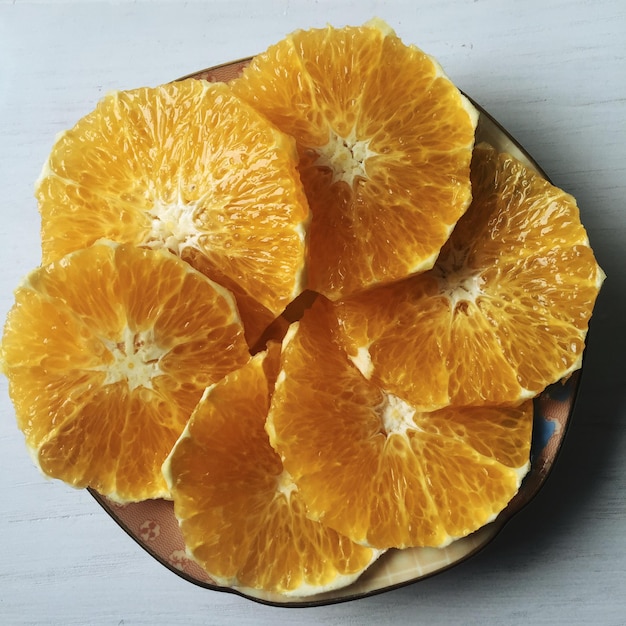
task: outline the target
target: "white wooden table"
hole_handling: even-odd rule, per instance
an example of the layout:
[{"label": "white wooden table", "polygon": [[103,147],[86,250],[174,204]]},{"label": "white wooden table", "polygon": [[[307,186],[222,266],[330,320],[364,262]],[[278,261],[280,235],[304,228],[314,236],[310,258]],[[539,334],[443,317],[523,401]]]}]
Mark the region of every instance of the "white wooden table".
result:
[{"label": "white wooden table", "polygon": [[87,494],[44,479],[32,465],[16,427],[4,379],[0,380],[0,624],[369,624],[392,623],[439,624],[626,624],[626,384],[623,361],[626,350],[626,71],[626,4],[621,0],[489,0],[317,1],[113,2],[39,2],[0,0],[0,315],[4,320],[18,279],[39,263],[39,223],[32,187],[57,132],[73,125],[107,90],[158,84],[205,67],[257,53],[295,28],[363,22],[376,14],[388,21],[398,34],[436,56],[456,83],[495,116],[526,147],[558,185],[577,196],[592,244],[608,276],[594,316],[581,392],[574,419],[556,469],[537,498],[477,557],[439,576],[390,593],[350,603],[313,609],[277,609],[195,587],[164,569],[122,532]]}]

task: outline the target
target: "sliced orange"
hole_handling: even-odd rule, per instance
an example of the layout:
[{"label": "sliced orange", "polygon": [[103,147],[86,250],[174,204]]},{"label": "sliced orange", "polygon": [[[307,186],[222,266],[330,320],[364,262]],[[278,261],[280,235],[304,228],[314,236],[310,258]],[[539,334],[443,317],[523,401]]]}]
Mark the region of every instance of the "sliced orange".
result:
[{"label": "sliced orange", "polygon": [[127,245],[98,244],[68,255],[31,273],[16,290],[14,305],[7,318],[0,353],[3,371],[7,376],[18,423],[35,460],[44,473],[78,487],[89,486],[121,503],[170,495],[159,469],[206,387],[249,360],[249,353],[233,296],[168,251],[142,249]]},{"label": "sliced orange", "polygon": [[155,248],[166,248],[176,253],[210,277],[235,292],[251,342],[303,289],[306,239],[309,211],[296,169],[297,155],[294,142],[233,94],[226,85],[189,79],[157,87],[111,93],[95,109],[57,139],[35,189],[42,218],[43,261],[47,263],[103,238]]},{"label": "sliced orange", "polygon": [[267,425],[271,443],[281,456],[284,468],[294,481],[312,519],[317,520],[358,542],[381,549],[414,546],[441,546],[466,535],[494,519],[516,493],[529,464],[533,409],[532,400],[515,407],[448,408],[426,414],[363,377],[337,341],[338,326],[331,304],[320,297],[289,332],[283,344],[283,364],[272,399]]},{"label": "sliced orange", "polygon": [[344,300],[336,306],[349,354],[365,376],[415,406],[429,411],[450,404],[459,405],[514,402],[537,395],[548,385],[562,379],[581,366],[588,324],[604,275],[591,250],[574,198],[557,188],[513,158],[482,144],[476,149],[472,165],[473,202],[445,246],[433,270],[423,275]]},{"label": "sliced orange", "polygon": [[264,425],[279,364],[280,344],[271,344],[268,352],[259,353],[244,367],[227,375],[225,379],[208,388],[179,440],[162,468],[174,498],[175,511],[189,552],[219,584],[246,589],[257,589],[287,595],[304,596],[349,584],[378,556],[378,552],[356,544],[318,523],[308,519],[301,497],[270,444]]},{"label": "sliced orange", "polygon": [[478,114],[452,83],[435,60],[414,46],[405,46],[386,24],[376,20],[361,27],[332,28],[297,31],[254,58],[241,77],[231,83],[234,92],[254,105],[279,128],[296,138],[300,157],[299,169],[313,216],[311,227],[308,288],[334,299],[373,285],[388,282],[431,268],[440,249],[471,200],[469,168]]}]

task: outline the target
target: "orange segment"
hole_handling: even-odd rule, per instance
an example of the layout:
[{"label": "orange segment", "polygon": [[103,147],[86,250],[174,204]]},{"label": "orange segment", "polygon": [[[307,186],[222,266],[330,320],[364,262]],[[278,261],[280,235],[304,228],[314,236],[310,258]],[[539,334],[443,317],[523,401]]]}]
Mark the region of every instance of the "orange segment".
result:
[{"label": "orange segment", "polygon": [[308,520],[303,502],[278,456],[271,447],[264,426],[279,362],[280,346],[272,343],[268,352],[259,353],[247,364],[207,390],[162,469],[174,497],[175,511],[189,551],[217,583],[248,589],[263,589],[271,592],[300,596],[316,593],[350,583],[375,559],[379,552],[357,545],[318,523]]},{"label": "orange segment", "polygon": [[77,487],[89,486],[117,501],[132,501],[169,495],[159,469],[206,387],[247,362],[249,355],[235,303],[230,294],[168,251],[141,249],[133,246],[96,244],[32,272],[15,292],[15,304],[7,317],[0,355],[20,429],[25,433],[27,444],[43,472]]},{"label": "orange segment", "polygon": [[95,109],[57,139],[35,189],[42,218],[42,242],[44,262],[53,261],[74,250],[85,247],[102,238],[173,251],[213,279],[235,292],[249,334],[253,340],[303,289],[306,231],[310,214],[296,169],[297,155],[293,140],[275,129],[251,107],[234,96],[226,85],[190,79],[158,87],[111,93]]},{"label": "orange segment", "polygon": [[379,548],[444,545],[475,530],[494,518],[515,494],[528,467],[533,413],[532,400],[516,407],[448,408],[426,414],[363,377],[350,361],[336,339],[338,328],[331,304],[320,297],[290,331],[283,345],[283,364],[273,396],[267,424],[272,446],[277,450],[305,502],[310,517],[320,521],[357,542]]},{"label": "orange segment", "polygon": [[574,199],[507,155],[500,155],[484,144],[476,149],[472,165],[473,203],[461,219],[433,269],[422,275],[343,300],[336,307],[348,352],[361,371],[384,388],[426,411],[452,404],[513,403],[539,394],[543,389],[580,367],[588,324],[604,274],[595,261]]},{"label": "orange segment", "polygon": [[282,130],[296,137],[300,158],[299,169],[313,216],[310,233],[309,288],[334,299],[376,284],[389,282],[430,268],[459,217],[464,213],[471,199],[469,168],[477,118],[476,112],[445,75],[435,60],[413,46],[406,46],[385,24],[376,21],[361,27],[332,28],[297,31],[253,59],[240,78],[231,83],[234,92],[251,103]]}]

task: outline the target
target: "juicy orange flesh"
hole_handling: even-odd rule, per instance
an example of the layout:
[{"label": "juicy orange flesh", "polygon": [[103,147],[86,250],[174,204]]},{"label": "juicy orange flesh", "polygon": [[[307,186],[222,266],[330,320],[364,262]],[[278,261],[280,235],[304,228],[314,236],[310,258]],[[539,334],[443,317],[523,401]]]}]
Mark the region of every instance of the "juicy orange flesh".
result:
[{"label": "juicy orange flesh", "polygon": [[268,422],[271,442],[281,455],[285,467],[297,484],[311,516],[356,541],[379,548],[418,546],[437,546],[476,530],[504,508],[519,487],[519,472],[528,462],[533,409],[530,401],[517,408],[450,408],[434,413],[415,413],[414,426],[404,434],[384,430],[380,411],[386,397],[378,386],[365,379],[349,360],[336,339],[337,325],[331,305],[320,297],[299,323],[297,330],[284,348],[283,371],[273,397]]},{"label": "juicy orange flesh", "polygon": [[205,254],[195,249],[189,248],[181,252],[181,257],[195,268],[229,290],[236,298],[238,310],[244,326],[247,340],[251,347],[257,343],[267,327],[276,319],[277,315],[244,290],[240,285],[230,278],[213,263],[209,261]]},{"label": "juicy orange flesh", "polygon": [[191,79],[159,87],[114,93],[104,98],[95,109],[57,140],[36,190],[42,216],[42,242],[44,262],[54,260],[73,250],[87,246],[101,238],[156,247],[167,247],[194,260],[194,250],[205,262],[199,269],[215,279],[226,277],[230,287],[243,292],[277,315],[300,290],[298,283],[304,259],[305,247],[302,230],[308,221],[308,208],[296,171],[297,154],[292,140],[276,130],[224,86]]},{"label": "juicy orange flesh", "polygon": [[[259,353],[250,363],[215,385],[203,399],[194,413],[185,434],[177,444],[164,471],[170,476],[176,512],[187,544],[192,554],[214,578],[222,583],[279,592],[295,591],[304,585],[312,588],[327,587],[340,575],[357,575],[372,561],[372,550],[357,545],[307,518],[304,505],[296,491],[288,497],[277,488],[283,469],[281,459],[271,448],[264,426],[272,381],[275,377],[279,359],[264,372],[265,353]],[[279,346],[270,347],[270,360],[279,353]]]},{"label": "juicy orange flesh", "polygon": [[[37,454],[42,471],[78,487],[90,486],[119,500],[138,500],[168,494],[159,469],[206,386],[248,361],[249,355],[233,301],[203,276],[171,254],[125,246],[95,245],[33,272],[16,292],[16,302],[7,319],[2,345],[2,356],[19,427],[25,432],[27,443]],[[128,373],[144,368],[148,373],[136,386],[114,371],[116,358],[125,350],[124,333],[134,336],[141,356],[141,340],[150,343],[145,354],[158,363],[130,362]]]},{"label": "juicy orange flesh", "polygon": [[[295,137],[299,146],[301,176],[313,215],[310,233],[309,287],[334,299],[376,283],[388,282],[430,267],[453,226],[470,202],[469,166],[474,136],[474,124],[453,84],[442,75],[433,60],[415,47],[407,47],[395,36],[370,27],[337,29],[298,31],[256,57],[233,86],[235,92],[251,102],[281,129]],[[369,156],[362,165],[362,173],[349,183],[336,180],[338,174],[319,157],[331,136],[344,140],[357,159],[352,140],[367,146]]]},{"label": "juicy orange flesh", "polygon": [[528,170],[511,158],[484,147],[475,149],[472,174],[474,197],[471,207],[461,219],[431,272],[351,298],[336,305],[350,352],[355,356],[360,347],[367,347],[372,361],[372,375],[384,388],[429,411],[451,403],[457,405],[510,402],[535,395],[564,376],[580,362],[587,328],[602,276],[589,246],[574,199]]}]

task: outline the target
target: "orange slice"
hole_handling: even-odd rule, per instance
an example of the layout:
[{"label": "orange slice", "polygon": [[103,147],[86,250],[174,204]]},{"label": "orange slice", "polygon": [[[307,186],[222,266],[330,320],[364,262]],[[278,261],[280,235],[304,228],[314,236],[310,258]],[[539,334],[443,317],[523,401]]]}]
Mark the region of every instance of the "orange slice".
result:
[{"label": "orange slice", "polygon": [[461,219],[433,269],[423,275],[344,300],[336,306],[349,355],[363,373],[389,392],[426,411],[452,404],[513,403],[535,395],[580,367],[589,320],[604,276],[593,255],[574,198],[555,187],[511,157],[484,145],[476,149],[472,165],[473,203]]},{"label": "orange slice", "polygon": [[320,297],[289,332],[283,345],[283,366],[276,385],[267,422],[271,442],[282,458],[283,466],[295,483],[311,517],[360,543],[381,549],[415,546],[441,546],[470,533],[494,519],[516,493],[529,464],[533,409],[532,400],[515,407],[446,408],[432,413],[420,412],[397,396],[385,392],[361,375],[336,340],[337,324],[330,302]]},{"label": "orange slice", "polygon": [[300,157],[299,169],[313,216],[311,225],[308,288],[334,299],[379,283],[389,282],[431,268],[440,249],[471,200],[469,170],[477,113],[451,82],[435,60],[414,46],[405,46],[386,24],[376,20],[361,27],[315,29],[295,32],[253,59],[241,77],[231,83],[234,92],[254,105],[279,128],[296,138]]},{"label": "orange slice", "polygon": [[89,486],[116,501],[124,502],[169,496],[169,491],[159,469],[206,387],[249,360],[249,354],[234,300],[229,293],[168,251],[141,249],[132,246],[96,244],[32,272],[16,290],[14,305],[7,318],[0,353],[3,371],[7,376],[18,423],[35,460],[44,473],[78,487]]},{"label": "orange slice", "polygon": [[268,352],[259,353],[245,366],[208,388],[162,469],[174,498],[175,511],[189,552],[219,584],[250,590],[260,589],[289,596],[305,596],[350,584],[380,553],[358,545],[306,517],[306,510],[299,494],[277,455],[271,447],[264,426],[271,394],[279,363],[280,344],[272,344]]},{"label": "orange slice", "polygon": [[109,94],[72,129],[59,135],[35,188],[42,219],[43,262],[52,261],[102,238],[154,248],[168,248],[235,293],[250,340],[254,341],[263,329],[302,291],[304,279],[305,243],[309,212],[296,169],[297,155],[293,140],[278,131],[248,105],[235,97],[226,85],[190,79],[176,83]]}]

